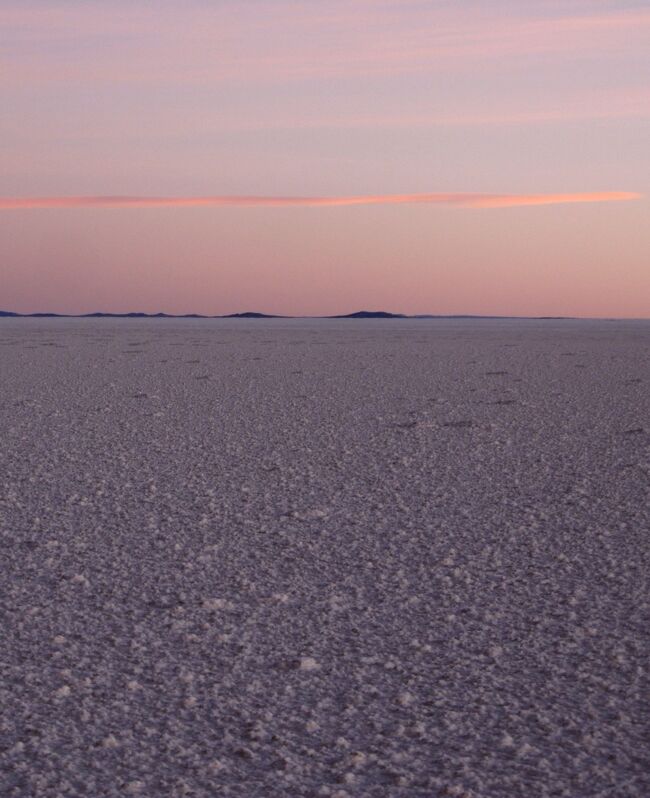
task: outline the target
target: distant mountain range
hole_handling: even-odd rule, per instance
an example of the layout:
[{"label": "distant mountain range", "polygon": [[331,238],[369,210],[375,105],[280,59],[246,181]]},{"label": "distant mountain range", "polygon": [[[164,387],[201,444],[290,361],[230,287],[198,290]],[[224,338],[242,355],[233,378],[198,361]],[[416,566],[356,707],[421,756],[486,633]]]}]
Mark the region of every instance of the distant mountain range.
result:
[{"label": "distant mountain range", "polygon": [[[161,312],[152,314],[142,312],[116,313],[96,312],[83,314],[35,313],[19,313],[8,311],[0,311],[0,317],[49,318],[174,318],[228,318],[257,319],[280,318],[297,318],[299,317],[282,316],[251,311],[229,314],[221,316],[210,316],[198,314],[169,314]],[[403,314],[395,314],[383,311],[360,311],[350,314],[312,318],[352,319],[387,318],[409,318]]]},{"label": "distant mountain range", "polygon": [[547,316],[543,317],[487,316],[475,315],[444,315],[424,314],[414,315],[398,314],[385,311],[358,311],[353,313],[341,315],[304,317],[292,316],[282,316],[250,311],[217,316],[212,316],[197,314],[169,314],[161,312],[151,314],[142,312],[116,313],[96,312],[84,314],[64,314],[43,312],[37,313],[19,313],[0,310],[0,318],[116,318],[139,319],[172,319],[176,318],[195,319],[278,319],[301,318],[344,319],[490,319],[532,318],[549,320],[567,318]]},{"label": "distant mountain range", "polygon": [[66,314],[42,312],[40,313],[19,313],[8,311],[0,311],[0,317],[41,318],[133,318],[137,319],[144,318],[231,318],[285,318],[285,317],[255,312],[246,312],[230,314],[223,316],[208,316],[200,314],[169,314],[161,312],[151,314],[142,312],[116,313],[102,312],[96,312],[84,314]]}]

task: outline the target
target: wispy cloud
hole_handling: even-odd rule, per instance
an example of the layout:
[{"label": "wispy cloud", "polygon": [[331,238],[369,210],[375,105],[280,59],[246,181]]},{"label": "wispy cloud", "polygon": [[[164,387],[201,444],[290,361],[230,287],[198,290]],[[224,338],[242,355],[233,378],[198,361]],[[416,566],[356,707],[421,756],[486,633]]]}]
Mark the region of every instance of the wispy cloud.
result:
[{"label": "wispy cloud", "polygon": [[102,196],[16,197],[0,198],[0,210],[60,208],[141,208],[174,207],[324,207],[367,205],[434,204],[466,208],[497,208],[575,203],[590,203],[639,199],[643,196],[637,192],[607,191],[601,192],[554,194],[490,194],[468,193],[432,193],[338,196],[240,196],[234,195],[195,197]]},{"label": "wispy cloud", "polygon": [[524,3],[514,14],[512,7],[474,8],[433,3],[413,4],[356,0],[335,0],[321,4],[281,0],[270,3],[157,4],[119,3],[114,13],[108,14],[101,3],[13,1],[0,7],[0,27],[7,31],[1,82],[42,83],[61,81],[124,83],[148,83],[163,80],[168,84],[274,81],[433,72],[462,64],[472,71],[479,62],[485,68],[500,69],[509,58],[570,58],[573,64],[581,55],[599,59],[645,43],[650,25],[650,9],[607,6],[599,13],[581,13],[557,6],[549,14],[547,2]]}]

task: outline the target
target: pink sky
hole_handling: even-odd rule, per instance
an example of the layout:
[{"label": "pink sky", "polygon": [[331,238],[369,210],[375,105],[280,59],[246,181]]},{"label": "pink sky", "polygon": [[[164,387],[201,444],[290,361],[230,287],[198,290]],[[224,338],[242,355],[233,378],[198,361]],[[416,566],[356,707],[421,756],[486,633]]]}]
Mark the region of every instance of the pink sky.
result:
[{"label": "pink sky", "polygon": [[98,310],[224,313],[251,309],[277,313],[324,314],[374,308],[405,312],[648,317],[650,312],[650,12],[646,2],[524,0],[438,2],[418,0],[242,0],[177,2],[8,0],[0,5],[0,252],[0,310],[82,312]]}]

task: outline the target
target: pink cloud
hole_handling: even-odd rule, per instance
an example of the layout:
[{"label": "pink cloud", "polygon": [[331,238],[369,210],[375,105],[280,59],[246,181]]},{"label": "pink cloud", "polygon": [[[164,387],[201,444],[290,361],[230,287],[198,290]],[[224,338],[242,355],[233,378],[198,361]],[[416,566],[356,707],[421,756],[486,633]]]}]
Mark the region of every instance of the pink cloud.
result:
[{"label": "pink cloud", "polygon": [[642,195],[635,192],[608,191],[584,193],[513,195],[462,193],[431,193],[343,196],[230,196],[183,197],[109,196],[10,197],[0,199],[0,209],[91,208],[209,207],[285,207],[289,206],[316,207],[353,206],[357,205],[436,204],[467,208],[494,208],[575,203],[589,203],[640,199]]}]

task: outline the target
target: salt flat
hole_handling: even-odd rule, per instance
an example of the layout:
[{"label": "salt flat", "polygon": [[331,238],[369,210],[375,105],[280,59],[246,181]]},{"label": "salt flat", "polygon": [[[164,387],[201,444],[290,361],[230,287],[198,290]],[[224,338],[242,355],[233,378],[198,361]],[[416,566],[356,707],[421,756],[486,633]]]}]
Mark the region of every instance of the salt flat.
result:
[{"label": "salt flat", "polygon": [[592,796],[629,798],[650,795],[650,641],[650,322],[558,321],[64,320],[0,320],[0,541],[2,548],[1,795],[6,796],[473,796]]}]

